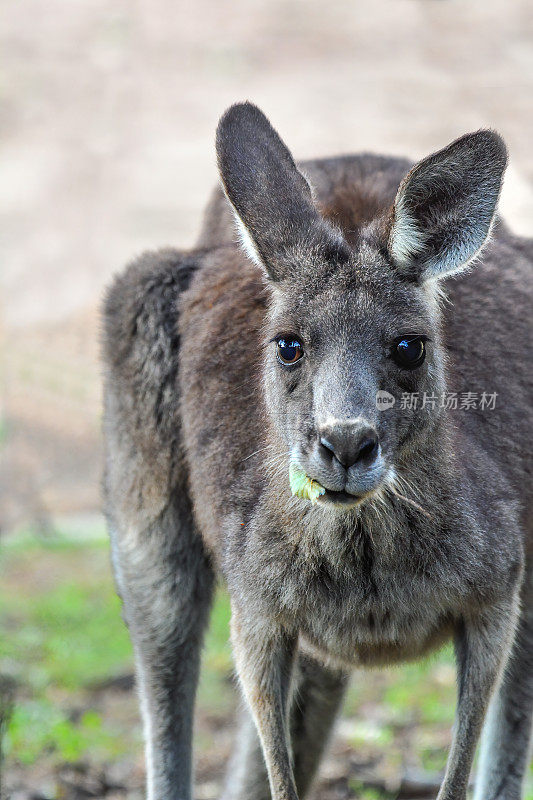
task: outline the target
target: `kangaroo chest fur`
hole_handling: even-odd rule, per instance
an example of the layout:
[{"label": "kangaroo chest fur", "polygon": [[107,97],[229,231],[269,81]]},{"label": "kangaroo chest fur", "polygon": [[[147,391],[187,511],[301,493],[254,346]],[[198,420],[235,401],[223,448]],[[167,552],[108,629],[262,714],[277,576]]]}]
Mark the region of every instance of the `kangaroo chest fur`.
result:
[{"label": "kangaroo chest fur", "polygon": [[399,508],[397,519],[381,520],[370,511],[340,522],[327,513],[312,509],[302,520],[297,511],[292,525],[283,528],[283,521],[260,516],[241,536],[229,537],[224,553],[222,567],[232,591],[239,591],[256,610],[257,618],[271,617],[282,621],[286,628],[298,632],[303,646],[324,661],[341,666],[390,663],[419,657],[439,645],[448,637],[466,602],[473,608],[486,601],[492,592],[499,592],[507,581],[505,565],[499,576],[473,533],[457,516],[451,514],[450,523],[458,531],[418,528],[415,516],[404,516]]}]

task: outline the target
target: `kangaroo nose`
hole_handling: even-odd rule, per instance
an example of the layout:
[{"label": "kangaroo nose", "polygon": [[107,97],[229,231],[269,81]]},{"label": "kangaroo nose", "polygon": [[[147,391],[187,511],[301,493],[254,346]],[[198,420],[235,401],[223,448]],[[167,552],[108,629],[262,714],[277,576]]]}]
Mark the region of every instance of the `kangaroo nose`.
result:
[{"label": "kangaroo nose", "polygon": [[322,430],[320,437],[320,443],[323,448],[334,455],[341,464],[347,469],[358,463],[369,465],[375,460],[378,450],[378,436],[376,430],[369,426],[337,425]]}]

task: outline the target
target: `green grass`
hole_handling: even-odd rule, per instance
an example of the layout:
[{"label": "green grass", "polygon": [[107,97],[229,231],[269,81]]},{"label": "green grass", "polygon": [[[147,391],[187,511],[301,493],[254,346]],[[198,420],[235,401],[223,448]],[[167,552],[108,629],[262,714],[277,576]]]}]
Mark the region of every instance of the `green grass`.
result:
[{"label": "green grass", "polygon": [[[399,717],[424,724],[451,724],[454,716],[456,691],[455,684],[455,675],[452,665],[453,660],[452,647],[447,646],[435,656],[418,663],[403,665],[401,672],[401,679],[395,681],[388,686],[383,696],[383,702]],[[416,697],[416,703],[412,702]]]},{"label": "green grass", "polygon": [[98,711],[83,708],[87,703],[84,693],[97,681],[132,670],[132,653],[128,635],[120,614],[120,603],[110,579],[107,548],[104,544],[72,545],[59,539],[43,542],[31,541],[5,549],[0,560],[1,585],[0,594],[1,625],[0,656],[1,672],[15,679],[18,687],[17,702],[8,725],[4,748],[7,756],[25,764],[31,764],[44,755],[54,754],[61,760],[74,761],[84,756],[100,757],[117,755],[125,749],[115,731],[106,728]]},{"label": "green grass", "polygon": [[55,754],[62,761],[77,761],[88,756],[92,759],[105,760],[122,755],[126,750],[123,743],[110,731],[105,729],[100,715],[94,710],[85,711],[76,722],[71,721],[63,711],[44,697],[19,703],[15,708],[8,727],[6,754],[27,765],[33,764],[44,754]]},{"label": "green grass", "polygon": [[352,792],[356,795],[359,800],[394,800],[394,794],[383,790],[366,786],[361,781],[353,780],[349,780],[349,786]]},{"label": "green grass", "polygon": [[230,689],[232,683],[233,669],[233,664],[229,639],[230,606],[227,594],[220,589],[216,596],[211,616],[209,629],[206,635],[203,656],[201,676],[198,691],[198,705],[205,709],[209,709],[210,713],[221,714],[232,710],[234,703],[234,696]]},{"label": "green grass", "polygon": [[43,691],[50,686],[60,689],[72,689],[87,686],[91,683],[129,668],[131,661],[131,648],[127,632],[120,615],[120,603],[109,577],[106,545],[94,545],[57,547],[46,545],[42,547],[29,547],[23,553],[3,555],[0,566],[6,578],[11,574],[29,574],[30,580],[41,560],[44,570],[53,560],[60,579],[56,585],[53,574],[42,591],[30,585],[14,594],[5,588],[0,590],[0,605],[2,609],[3,627],[8,633],[0,643],[0,655],[4,670],[15,674],[16,679],[28,685],[35,691]]},{"label": "green grass", "polygon": [[131,648],[120,614],[118,600],[107,581],[99,579],[90,586],[76,584],[70,580],[40,597],[38,604],[27,598],[13,602],[8,598],[3,598],[6,609],[7,625],[12,634],[0,647],[0,652],[7,663],[17,663],[20,676],[37,691],[52,685],[57,688],[72,689],[88,686],[92,683],[127,668],[131,660]]},{"label": "green grass", "polygon": [[[132,745],[128,732],[115,729],[94,709],[83,710],[91,701],[91,688],[103,680],[133,671],[132,650],[127,630],[121,616],[121,606],[111,576],[107,541],[73,543],[58,535],[38,539],[29,532],[3,551],[0,557],[0,624],[3,634],[0,638],[0,673],[13,678],[18,685],[17,702],[8,725],[4,749],[7,756],[23,764],[34,764],[39,758],[51,756],[62,761],[75,761],[82,758],[102,759],[120,755]],[[232,658],[228,639],[229,603],[226,594],[218,592],[205,645],[204,662],[198,696],[200,705],[216,715],[231,711],[233,695],[231,690]],[[133,746],[139,747],[137,731]]]}]

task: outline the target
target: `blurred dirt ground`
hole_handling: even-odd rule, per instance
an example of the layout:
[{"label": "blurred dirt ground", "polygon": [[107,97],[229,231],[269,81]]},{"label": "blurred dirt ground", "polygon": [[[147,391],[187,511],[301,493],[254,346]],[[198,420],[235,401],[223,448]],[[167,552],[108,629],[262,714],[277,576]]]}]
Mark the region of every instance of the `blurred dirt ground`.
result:
[{"label": "blurred dirt ground", "polygon": [[231,102],[248,97],[263,107],[299,158],[365,149],[419,157],[466,131],[488,125],[501,131],[510,146],[512,161],[503,208],[517,232],[533,233],[533,149],[530,142],[533,117],[533,17],[530,0],[359,0],[355,2],[303,0],[75,0],[19,0],[5,8],[0,33],[3,58],[2,179],[0,184],[3,387],[2,459],[0,489],[0,526],[7,531],[30,523],[45,527],[58,515],[99,509],[100,419],[97,310],[105,283],[127,260],[147,247],[192,246],[210,189],[215,182],[213,135],[218,116]]}]

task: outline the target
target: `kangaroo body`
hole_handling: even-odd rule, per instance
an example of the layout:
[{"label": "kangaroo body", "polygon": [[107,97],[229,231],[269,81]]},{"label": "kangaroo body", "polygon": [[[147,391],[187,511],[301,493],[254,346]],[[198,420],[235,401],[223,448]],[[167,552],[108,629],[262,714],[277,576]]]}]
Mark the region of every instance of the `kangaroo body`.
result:
[{"label": "kangaroo body", "polygon": [[[140,257],[112,284],[105,307],[105,429],[107,446],[106,499],[117,582],[134,645],[147,745],[149,797],[190,799],[192,717],[200,651],[215,572],[224,576],[232,601],[232,636],[236,665],[248,705],[224,798],[290,800],[306,795],[353,666],[380,665],[418,658],[454,637],[459,675],[458,721],[440,799],[463,799],[478,736],[492,696],[477,789],[477,800],[519,800],[528,753],[533,705],[533,641],[531,555],[531,335],[533,242],[513,236],[499,220],[477,267],[445,283],[446,303],[433,280],[391,279],[391,260],[383,250],[400,253],[401,193],[411,166],[404,160],[366,155],[305,162],[299,169],[313,187],[314,220],[308,201],[293,214],[296,194],[291,164],[279,179],[283,214],[291,214],[290,238],[298,220],[313,245],[305,254],[299,240],[288,254],[269,239],[282,223],[254,206],[265,182],[263,164],[249,175],[262,186],[246,187],[246,167],[233,175],[227,136],[219,141],[219,158],[226,191],[251,240],[251,258],[237,245],[231,206],[219,189],[209,204],[197,249],[187,253],[169,250]],[[391,377],[387,344],[395,332],[413,334],[424,328],[429,365]],[[287,470],[294,459],[326,487],[326,502],[314,504],[291,495]],[[296,351],[287,334],[297,327],[306,343],[304,366],[286,368],[267,356],[273,347]],[[344,458],[345,428],[339,440],[339,420],[350,420],[352,442],[363,421],[366,440],[350,460]],[[243,105],[246,125],[238,142],[243,142],[251,118],[271,150],[278,147],[275,133]],[[394,389],[395,406],[381,412],[375,406],[376,391]],[[444,392],[457,393],[457,407],[442,407]],[[407,396],[418,395],[416,408],[408,408]],[[306,383],[304,369],[312,370],[314,383]]]}]

